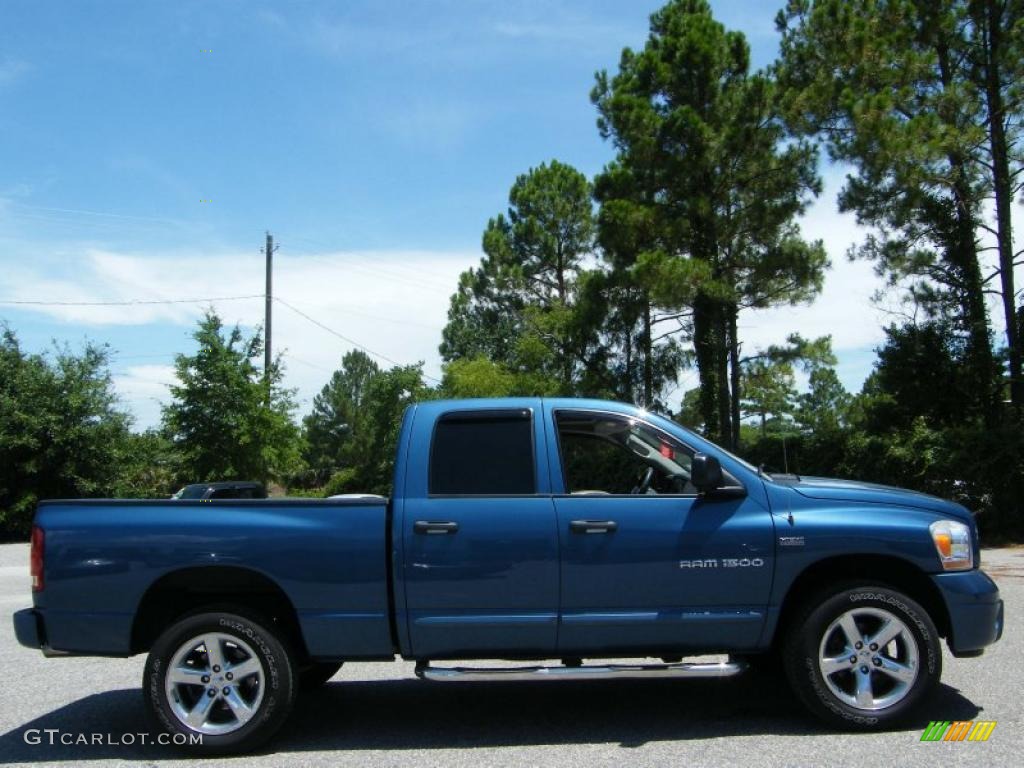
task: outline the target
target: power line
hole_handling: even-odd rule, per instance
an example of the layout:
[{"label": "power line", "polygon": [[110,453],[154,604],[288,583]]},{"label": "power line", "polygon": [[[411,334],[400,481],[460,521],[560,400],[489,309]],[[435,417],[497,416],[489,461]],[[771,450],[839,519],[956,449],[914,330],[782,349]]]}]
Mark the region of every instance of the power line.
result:
[{"label": "power line", "polygon": [[[403,364],[369,348],[331,328],[300,310],[283,299],[276,295],[273,300],[283,305],[298,315],[327,332],[355,347],[365,352],[381,359],[395,366],[402,366]],[[423,377],[440,384],[440,380],[423,372]]]},{"label": "power line", "polygon": [[[152,227],[160,230],[170,228],[183,228],[187,225],[169,220],[123,216],[116,214],[104,214],[99,212],[75,211],[64,209],[19,210],[12,208],[0,209],[0,220],[9,221],[33,222],[42,221],[57,227],[76,229],[89,229],[98,228],[102,231],[123,228],[127,221],[131,226],[148,228]],[[47,210],[55,211],[50,213],[43,212]]]},{"label": "power line", "polygon": [[448,293],[452,293],[452,284],[439,278],[428,272],[416,268],[412,268],[400,263],[387,262],[382,264],[376,262],[365,255],[353,253],[349,257],[363,263],[354,266],[361,266],[367,270],[377,270],[383,275],[428,282],[439,289]]},{"label": "power line", "polygon": [[85,209],[74,209],[33,205],[22,203],[14,203],[14,205],[31,210],[68,214],[93,216],[105,218],[158,222],[182,226],[181,222],[171,219],[139,215],[132,215]]},{"label": "power line", "polygon": [[[165,305],[255,299],[265,299],[265,293],[256,295],[211,297],[184,299],[76,302],[21,300],[0,300],[0,305],[33,306],[67,306],[71,307],[102,306]],[[278,302],[308,321],[349,344],[394,366],[402,366],[403,364],[381,353],[375,351],[346,336],[317,320],[278,296],[273,296],[272,300]],[[440,380],[423,372],[423,377],[440,384]],[[125,356],[121,359],[127,359],[141,356]],[[163,357],[166,355],[152,355],[152,357]]]},{"label": "power line", "polygon": [[380,353],[376,352],[320,322],[279,297],[274,297],[274,300],[285,306],[295,313],[317,326],[347,343],[352,345],[393,365],[398,366],[402,364]]},{"label": "power line", "polygon": [[401,274],[390,272],[375,265],[370,264],[356,263],[350,260],[357,257],[347,253],[344,261],[340,262],[332,260],[320,255],[305,251],[293,252],[300,257],[328,265],[337,269],[354,269],[365,274],[381,277],[401,284],[450,296],[454,292],[451,287],[426,277],[422,274]]},{"label": "power line", "polygon": [[[326,373],[333,374],[335,371],[298,357],[286,349],[281,354],[287,359],[297,362],[306,366]],[[310,398],[304,398],[308,400]]]},{"label": "power line", "polygon": [[[363,253],[345,250],[314,239],[298,235],[291,235],[291,239],[297,239],[313,245],[321,247],[348,262],[348,266],[373,272],[396,279],[400,282],[404,280],[413,280],[418,281],[414,285],[421,288],[425,282],[437,289],[445,291],[449,296],[452,292],[452,286],[446,281],[439,279],[434,275],[419,268],[389,261],[384,264],[377,263]],[[303,256],[337,266],[334,262],[310,251],[296,251],[296,255]],[[364,262],[363,264],[353,264],[352,259]]]},{"label": "power line", "polygon": [[167,353],[145,354],[130,354],[126,355],[113,349],[110,353],[111,357],[115,357],[119,360],[126,360],[143,359],[164,358],[174,357],[179,353]]},{"label": "power line", "polygon": [[158,380],[153,378],[138,375],[126,370],[111,370],[110,373],[115,378],[130,379],[137,381],[168,387],[173,386],[172,382]]},{"label": "power line", "polygon": [[84,301],[80,302],[60,301],[12,300],[0,300],[0,305],[37,306],[118,306],[151,305],[166,305],[241,300],[264,298],[264,293],[255,295],[211,297],[199,298],[156,300]]},{"label": "power line", "polygon": [[340,312],[366,318],[400,325],[408,327],[411,326],[433,331],[438,332],[443,331],[440,326],[391,317],[387,317],[379,315],[368,313],[353,309],[341,307],[337,307],[333,310]]}]

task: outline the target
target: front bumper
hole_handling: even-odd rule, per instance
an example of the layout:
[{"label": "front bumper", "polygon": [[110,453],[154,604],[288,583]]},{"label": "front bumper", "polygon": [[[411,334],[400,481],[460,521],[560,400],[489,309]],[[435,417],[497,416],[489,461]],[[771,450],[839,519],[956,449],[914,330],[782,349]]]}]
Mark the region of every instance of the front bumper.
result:
[{"label": "front bumper", "polygon": [[41,616],[33,609],[24,609],[14,612],[13,617],[14,630],[17,640],[21,645],[38,650],[43,648],[45,644],[45,632]]},{"label": "front bumper", "polygon": [[985,647],[999,640],[1003,632],[1004,620],[1004,605],[997,586],[989,576],[979,569],[969,571],[944,573],[931,576],[933,581],[939,589],[945,603],[950,622],[950,632],[947,641],[953,655],[976,656]]}]

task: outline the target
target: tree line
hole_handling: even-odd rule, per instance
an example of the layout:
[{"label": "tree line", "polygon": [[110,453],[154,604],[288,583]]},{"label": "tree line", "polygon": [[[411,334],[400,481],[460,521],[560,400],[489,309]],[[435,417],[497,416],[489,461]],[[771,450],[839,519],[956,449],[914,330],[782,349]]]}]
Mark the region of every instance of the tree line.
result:
[{"label": "tree line", "polygon": [[[651,16],[648,39],[640,50],[624,49],[615,72],[597,72],[591,94],[599,131],[615,155],[592,180],[557,158],[529,169],[512,182],[507,208],[485,223],[480,263],[459,276],[442,336],[443,382],[428,387],[419,365],[382,369],[362,351],[349,352],[300,423],[278,361],[266,376],[258,365],[262,342],[207,315],[197,329],[198,352],[176,359],[177,379],[159,429],[134,435],[112,392],[103,349],[27,356],[7,331],[0,372],[0,506],[7,531],[22,532],[34,500],[45,495],[163,495],[177,483],[228,478],[276,479],[294,493],[387,492],[400,414],[408,403],[441,396],[574,395],[622,399],[665,413],[770,470],[842,476],[893,483],[954,498],[978,511],[989,533],[1019,537],[1024,531],[1024,378],[1021,371],[1024,306],[1013,276],[1024,255],[1012,228],[1012,208],[1024,182],[1024,0],[790,0],[777,16],[780,56],[765,69],[753,70],[745,37],[719,24],[705,0],[673,0]],[[813,302],[831,262],[822,243],[803,237],[798,219],[821,193],[821,154],[850,169],[836,204],[864,226],[864,240],[841,257],[869,260],[904,310],[886,329],[872,372],[859,393],[844,390],[829,339],[801,327],[762,350],[745,343],[739,319],[745,311]],[[680,375],[694,369],[698,386],[679,393]],[[998,306],[999,332],[990,318],[989,299]],[[796,387],[798,370],[808,379],[804,392]]]}]

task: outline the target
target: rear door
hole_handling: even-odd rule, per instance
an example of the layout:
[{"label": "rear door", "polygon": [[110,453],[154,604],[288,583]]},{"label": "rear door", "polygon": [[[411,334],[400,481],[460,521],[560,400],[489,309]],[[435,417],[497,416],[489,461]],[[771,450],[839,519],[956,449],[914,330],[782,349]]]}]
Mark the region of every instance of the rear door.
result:
[{"label": "rear door", "polygon": [[543,655],[555,652],[558,608],[558,549],[554,510],[546,468],[546,450],[539,400],[520,407],[468,407],[464,404],[427,403],[419,406],[413,423],[401,525],[406,618],[413,657],[421,659],[500,655]]},{"label": "rear door", "polygon": [[771,583],[773,551],[773,525],[769,511],[752,497],[701,498],[689,481],[690,460],[695,451],[680,438],[633,415],[555,407],[548,414],[552,437],[552,471],[561,547],[561,607],[559,649],[561,655],[623,655],[750,648],[755,645],[762,630]]}]

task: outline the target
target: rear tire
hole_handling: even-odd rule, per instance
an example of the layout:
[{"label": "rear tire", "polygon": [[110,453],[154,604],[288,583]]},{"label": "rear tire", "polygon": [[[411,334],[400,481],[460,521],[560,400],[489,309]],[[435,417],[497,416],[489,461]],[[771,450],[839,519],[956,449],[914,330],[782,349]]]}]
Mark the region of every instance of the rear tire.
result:
[{"label": "rear tire", "polygon": [[203,755],[222,755],[250,751],[267,741],[287,719],[294,703],[297,681],[292,659],[284,643],[271,629],[249,618],[226,612],[208,612],[184,618],[165,631],[152,646],[145,668],[143,689],[148,711],[161,731],[171,735],[171,743]]},{"label": "rear tire", "polygon": [[885,586],[859,584],[842,586],[809,599],[790,627],[783,646],[783,662],[792,688],[803,704],[817,716],[832,725],[850,729],[877,730],[888,728],[908,716],[936,688],[941,676],[941,651],[937,630],[927,612],[907,595]]}]

